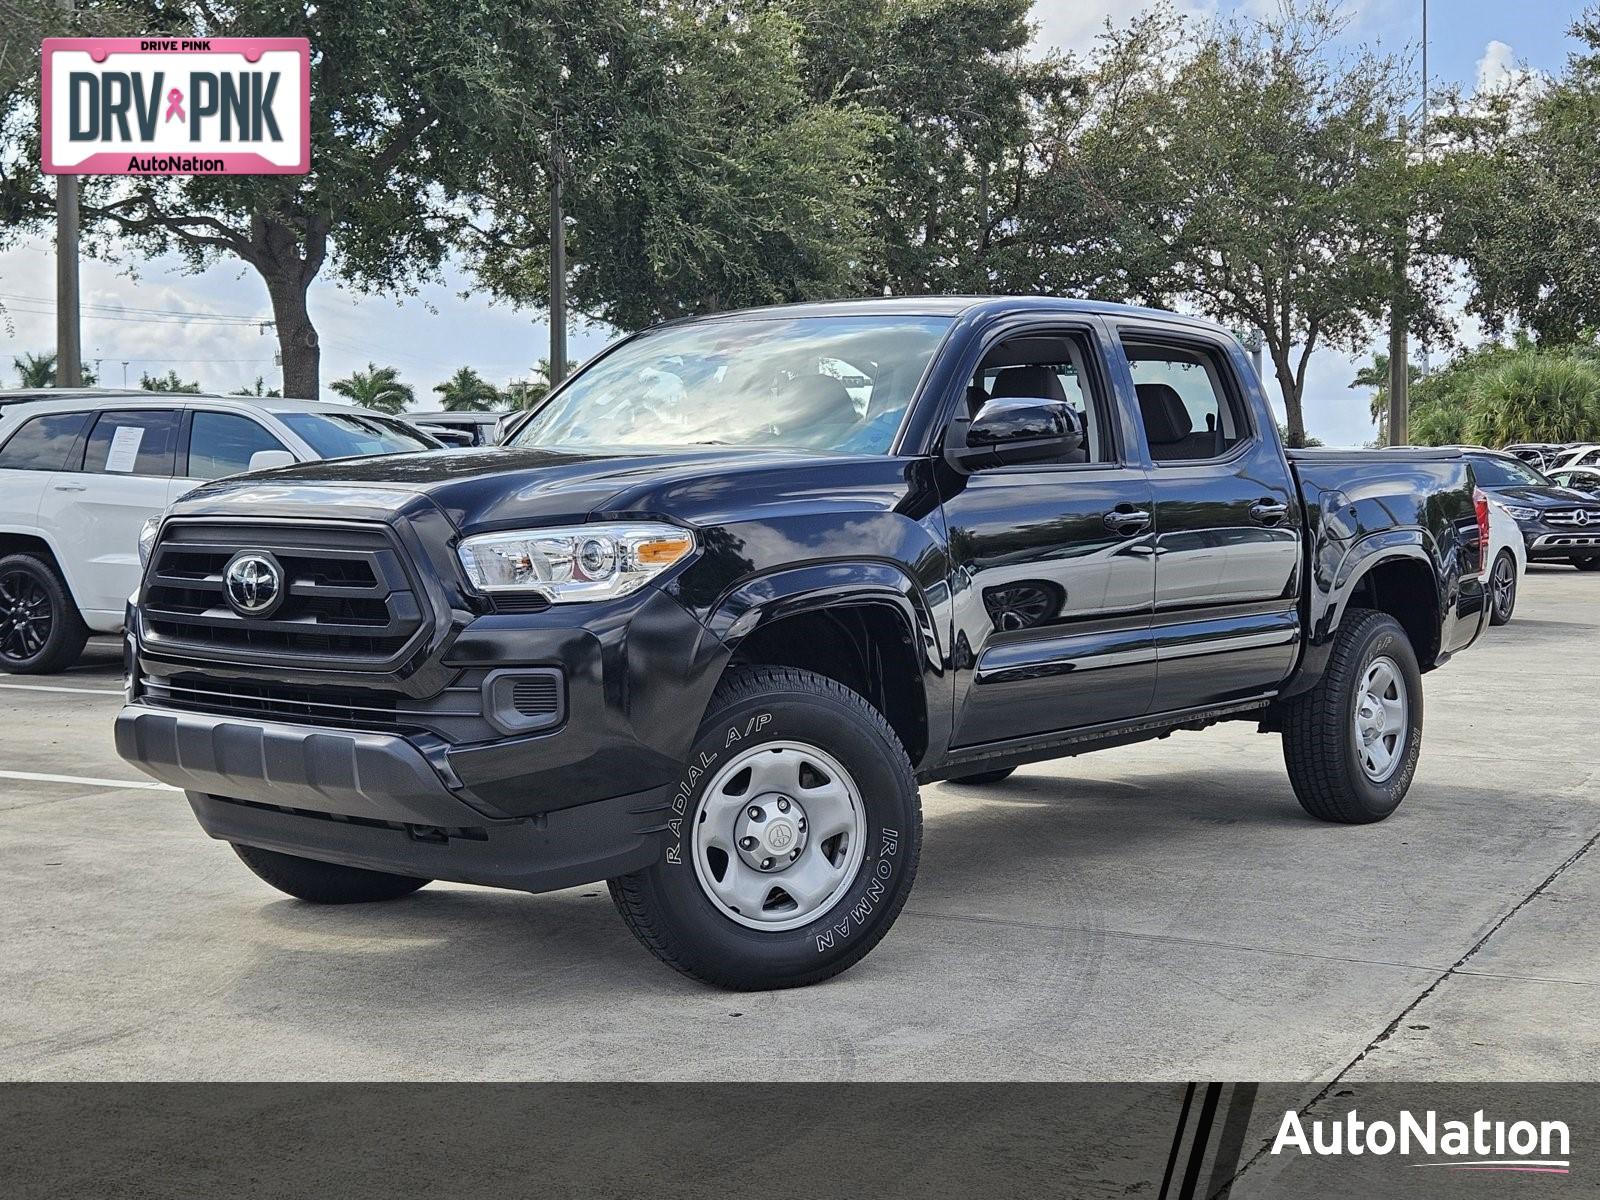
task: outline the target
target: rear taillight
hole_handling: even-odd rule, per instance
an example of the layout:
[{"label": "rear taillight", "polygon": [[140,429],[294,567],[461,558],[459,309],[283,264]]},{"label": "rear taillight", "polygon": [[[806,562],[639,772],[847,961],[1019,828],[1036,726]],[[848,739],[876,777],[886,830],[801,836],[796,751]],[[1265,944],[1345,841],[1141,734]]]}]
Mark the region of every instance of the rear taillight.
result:
[{"label": "rear taillight", "polygon": [[1476,519],[1479,533],[1480,576],[1487,576],[1490,562],[1490,522],[1489,499],[1481,488],[1475,488],[1473,495]]}]

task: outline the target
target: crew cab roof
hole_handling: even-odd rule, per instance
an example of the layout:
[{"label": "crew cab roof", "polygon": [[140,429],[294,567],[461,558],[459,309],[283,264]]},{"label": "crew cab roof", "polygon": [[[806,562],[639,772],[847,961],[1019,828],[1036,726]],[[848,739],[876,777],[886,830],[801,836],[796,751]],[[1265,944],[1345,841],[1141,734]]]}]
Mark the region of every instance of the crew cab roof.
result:
[{"label": "crew cab roof", "polygon": [[998,316],[1022,313],[1131,317],[1171,324],[1183,324],[1210,331],[1225,329],[1216,323],[1163,310],[1079,298],[1036,295],[965,295],[916,295],[816,301],[743,309],[704,316],[681,318],[682,322],[759,318],[790,318],[876,315],[973,317]]}]

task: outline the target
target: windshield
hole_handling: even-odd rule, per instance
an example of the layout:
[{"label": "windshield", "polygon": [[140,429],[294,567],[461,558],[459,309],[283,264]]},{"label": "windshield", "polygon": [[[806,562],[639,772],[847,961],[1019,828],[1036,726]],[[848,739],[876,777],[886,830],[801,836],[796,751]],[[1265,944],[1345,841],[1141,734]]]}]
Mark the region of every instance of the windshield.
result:
[{"label": "windshield", "polygon": [[410,452],[438,448],[436,443],[399,422],[362,413],[296,412],[279,412],[277,416],[321,457],[327,459]]},{"label": "windshield", "polygon": [[551,448],[664,447],[704,444],[800,448],[870,454],[887,453],[919,380],[950,323],[949,318],[921,316],[729,318],[663,328],[625,343],[579,374],[532,417],[513,439],[513,445]]},{"label": "windshield", "polygon": [[1481,485],[1490,487],[1543,486],[1548,483],[1545,477],[1532,467],[1513,459],[1483,456],[1474,456],[1471,460],[1477,482]]}]

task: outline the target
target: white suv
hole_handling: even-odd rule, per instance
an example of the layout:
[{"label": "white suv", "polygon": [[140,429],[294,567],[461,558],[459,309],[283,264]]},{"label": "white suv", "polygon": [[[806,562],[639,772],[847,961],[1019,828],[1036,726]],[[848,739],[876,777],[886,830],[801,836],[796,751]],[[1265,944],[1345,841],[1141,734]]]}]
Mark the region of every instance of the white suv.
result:
[{"label": "white suv", "polygon": [[435,449],[439,443],[396,418],[345,405],[294,400],[86,390],[41,400],[36,393],[0,393],[0,670],[23,674],[59,671],[74,663],[90,633],[114,633],[122,627],[127,597],[136,589],[140,571],[139,538],[142,525],[199,483],[244,471],[300,461]]}]

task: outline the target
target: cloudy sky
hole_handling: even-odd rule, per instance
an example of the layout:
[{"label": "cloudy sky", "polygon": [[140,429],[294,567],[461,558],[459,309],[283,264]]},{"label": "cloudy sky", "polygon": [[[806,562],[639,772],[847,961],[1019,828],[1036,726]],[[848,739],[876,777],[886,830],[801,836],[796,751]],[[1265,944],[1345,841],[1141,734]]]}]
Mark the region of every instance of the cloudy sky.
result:
[{"label": "cloudy sky", "polygon": [[[231,390],[262,376],[276,384],[275,338],[243,320],[203,321],[205,317],[266,319],[269,313],[263,286],[249,270],[223,262],[198,275],[185,274],[176,259],[141,263],[136,279],[107,264],[87,260],[82,265],[84,358],[97,364],[102,382],[113,385],[173,369],[211,390]],[[466,277],[454,277],[405,299],[357,297],[326,281],[314,285],[309,303],[323,342],[323,385],[370,361],[397,366],[423,397],[431,386],[467,362],[496,383],[523,376],[547,350],[548,328],[534,316],[474,297]],[[1564,32],[1583,7],[1577,0],[1431,0],[1430,69],[1435,78],[1469,87],[1523,67],[1554,72],[1572,47]],[[16,354],[53,349],[54,256],[51,242],[42,238],[0,255],[0,384],[15,383],[10,361]],[[1337,352],[1321,351],[1313,358],[1306,388],[1309,432],[1333,444],[1358,444],[1372,437],[1365,398],[1347,388],[1355,365]],[[1121,20],[1144,4],[1139,0],[1036,0],[1040,43],[1073,50],[1086,48],[1109,16]],[[1399,51],[1420,44],[1422,0],[1354,0],[1351,38]],[[1225,12],[1266,4],[1270,0],[1184,0],[1183,6],[1194,12]],[[608,341],[607,331],[577,329],[570,344],[573,357],[583,358]]]}]

